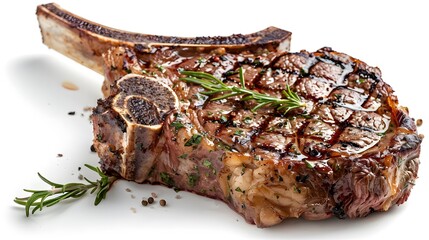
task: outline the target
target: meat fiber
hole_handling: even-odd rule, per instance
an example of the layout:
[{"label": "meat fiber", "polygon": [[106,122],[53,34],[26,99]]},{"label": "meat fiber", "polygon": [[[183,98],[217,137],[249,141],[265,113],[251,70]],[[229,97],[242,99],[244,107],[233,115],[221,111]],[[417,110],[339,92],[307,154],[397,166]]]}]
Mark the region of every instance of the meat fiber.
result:
[{"label": "meat fiber", "polygon": [[[391,87],[382,80],[380,70],[348,55],[324,48],[312,53],[305,51],[294,53],[287,52],[291,33],[273,28],[250,35],[235,35],[230,37],[183,39],[171,37],[151,37],[114,30],[91,23],[61,9],[55,5],[43,5],[37,10],[45,43],[57,50],[65,49],[60,45],[53,46],[52,41],[67,36],[73,45],[84,42],[74,55],[78,61],[84,62],[87,55],[91,63],[85,65],[105,74],[106,78],[102,88],[105,98],[99,100],[92,116],[94,131],[94,146],[101,160],[101,166],[107,173],[140,183],[161,184],[223,201],[248,221],[260,227],[272,226],[287,218],[325,219],[334,216],[341,218],[362,217],[376,211],[385,211],[406,201],[417,177],[421,139],[418,134],[414,122],[405,108],[400,107]],[[213,97],[201,94],[206,90],[198,85],[180,81],[181,71],[186,70],[210,73],[229,85],[239,85],[238,70],[240,66],[244,71],[246,88],[281,98],[281,91],[289,86],[305,103],[305,107],[293,109],[285,114],[270,107],[251,110],[257,104],[253,101],[242,101],[240,96],[214,101]],[[52,26],[58,26],[67,33],[56,37],[48,34]],[[118,31],[118,34],[104,34],[110,31]]]}]

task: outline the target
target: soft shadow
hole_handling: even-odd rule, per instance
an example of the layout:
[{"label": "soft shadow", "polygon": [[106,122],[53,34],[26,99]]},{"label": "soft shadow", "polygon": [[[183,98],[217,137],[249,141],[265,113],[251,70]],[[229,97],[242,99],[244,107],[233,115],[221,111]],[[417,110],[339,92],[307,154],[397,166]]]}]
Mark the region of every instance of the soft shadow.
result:
[{"label": "soft shadow", "polygon": [[[24,100],[30,105],[48,113],[60,110],[63,112],[74,106],[95,106],[96,100],[102,96],[100,88],[103,77],[80,65],[74,62],[59,61],[54,57],[46,55],[34,55],[16,59],[8,67],[8,80],[11,81],[11,86],[17,88],[13,92],[20,95],[12,97],[18,97]],[[80,86],[78,91],[72,91],[62,88],[62,81],[68,81]]]},{"label": "soft shadow", "polygon": [[394,206],[389,211],[373,213],[366,217],[354,219],[346,219],[342,220],[334,217],[330,219],[317,221],[310,221],[302,219],[290,219],[285,221],[281,224],[273,227],[261,230],[265,233],[269,232],[274,235],[279,236],[287,234],[288,237],[297,237],[301,236],[301,239],[318,239],[331,238],[336,235],[341,236],[349,235],[351,239],[360,238],[363,236],[370,236],[386,230],[388,227],[389,223],[398,219],[405,206],[398,207]]}]

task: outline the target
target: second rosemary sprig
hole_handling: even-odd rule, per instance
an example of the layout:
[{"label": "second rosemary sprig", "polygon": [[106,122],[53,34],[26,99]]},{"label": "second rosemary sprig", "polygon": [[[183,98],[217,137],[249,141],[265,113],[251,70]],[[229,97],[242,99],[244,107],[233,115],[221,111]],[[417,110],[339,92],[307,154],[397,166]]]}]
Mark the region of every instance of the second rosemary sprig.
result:
[{"label": "second rosemary sprig", "polygon": [[41,210],[45,207],[49,207],[57,204],[64,200],[72,198],[81,198],[87,191],[91,190],[90,194],[96,193],[94,204],[97,205],[104,199],[112,184],[117,178],[113,176],[108,176],[103,173],[100,168],[85,164],[86,167],[98,174],[101,178],[95,181],[84,178],[88,184],[82,183],[73,183],[61,184],[50,181],[38,173],[40,179],[52,187],[50,190],[31,190],[25,189],[23,190],[32,194],[28,197],[14,199],[17,204],[25,206],[26,217],[30,216],[30,208],[33,215],[37,210]]},{"label": "second rosemary sprig", "polygon": [[179,79],[185,82],[197,84],[208,90],[200,93],[206,95],[222,94],[221,95],[211,99],[212,101],[230,98],[236,96],[242,96],[241,101],[254,100],[257,104],[251,111],[255,111],[265,106],[270,106],[285,114],[291,110],[297,108],[305,107],[306,105],[296,93],[292,91],[288,85],[287,85],[285,90],[282,91],[283,98],[279,98],[271,96],[246,88],[243,68],[241,66],[238,71],[240,82],[240,87],[228,85],[221,80],[210,74],[204,72],[186,71],[181,71],[181,74],[187,76]]}]

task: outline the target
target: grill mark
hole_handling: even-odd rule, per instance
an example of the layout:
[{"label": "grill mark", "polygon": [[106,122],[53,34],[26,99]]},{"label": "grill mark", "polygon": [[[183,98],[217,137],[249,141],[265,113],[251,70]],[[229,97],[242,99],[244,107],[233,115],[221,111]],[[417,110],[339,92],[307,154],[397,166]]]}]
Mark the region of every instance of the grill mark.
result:
[{"label": "grill mark", "polygon": [[268,146],[262,145],[264,146],[258,146],[254,148],[254,149],[258,148],[266,151],[273,152],[281,154],[279,155],[281,156],[286,153],[285,149],[281,149],[281,150],[274,147]]},{"label": "grill mark", "polygon": [[263,121],[259,126],[254,129],[255,131],[255,132],[251,137],[251,142],[253,143],[256,137],[258,137],[262,132],[266,131],[267,127],[269,123],[273,118],[273,116],[270,116],[268,117],[264,120]]},{"label": "grill mark", "polygon": [[[366,100],[363,102],[361,106],[366,104],[369,101],[375,90],[377,85],[378,85],[379,81],[380,80],[376,80],[372,79],[373,80],[375,81],[372,83],[368,92],[368,96]],[[378,97],[377,95],[376,97]]]},{"label": "grill mark", "polygon": [[[313,74],[309,74],[313,67],[320,62],[330,63],[341,67],[343,72],[331,86],[332,88],[328,96],[322,99],[318,99],[308,96],[301,96],[307,100],[313,101],[314,105],[309,115],[313,118],[320,109],[322,104],[328,104],[330,108],[336,108],[336,101],[328,98],[333,91],[345,89],[353,91],[358,93],[361,100],[354,106],[358,109],[368,102],[376,89],[380,81],[374,73],[371,73],[360,68],[352,58],[352,63],[346,63],[321,55],[317,56],[313,59],[308,59],[315,57],[305,53],[300,53],[300,56],[304,56],[312,63],[307,65],[308,69],[307,73],[292,71],[287,71],[283,68],[274,67],[282,57],[291,53],[286,53],[274,57],[267,66],[254,65],[250,63],[235,61],[233,65],[233,71],[236,72],[239,67],[246,64],[255,69],[259,68],[263,71],[270,68],[274,71],[279,70],[297,76],[297,80],[290,87],[295,91],[297,84],[302,84],[303,78],[307,77],[321,81],[326,81],[331,82],[327,79],[322,77],[317,77]],[[346,119],[342,122],[335,120],[337,128],[328,141],[325,141],[322,137],[314,135],[308,136],[304,136],[304,132],[310,122],[306,119],[299,128],[294,129],[294,134],[283,134],[281,135],[288,138],[292,137],[294,141],[287,143],[284,149],[280,149],[270,146],[256,146],[255,139],[267,130],[268,124],[277,116],[288,117],[275,112],[264,119],[258,127],[254,127],[248,132],[250,141],[250,153],[254,153],[256,149],[260,149],[280,154],[280,158],[289,156],[288,151],[293,145],[293,143],[297,143],[297,148],[302,154],[301,158],[317,160],[327,156],[329,157],[329,147],[335,144],[347,144],[356,148],[360,147],[355,144],[356,143],[339,141],[341,135],[347,127],[351,126],[350,119],[357,110],[352,109],[353,113]],[[348,88],[345,84],[346,80],[351,74],[358,74],[362,77],[374,80],[371,84],[370,89],[363,92]],[[328,147],[327,151],[321,151],[319,156],[315,157],[310,155],[304,151],[304,145],[305,139],[312,140],[323,143],[324,142]],[[230,114],[224,115],[227,117],[227,121],[221,125],[215,132],[215,137],[219,137],[221,131],[232,126],[232,114],[239,109],[244,109],[245,103],[238,101],[234,103],[233,110]],[[253,85],[248,88],[259,90],[268,88],[261,86],[261,80],[264,75],[260,73],[253,78]],[[221,76],[223,81],[231,81],[225,73]],[[372,130],[365,127],[358,128],[365,131],[373,132]],[[208,99],[202,107],[205,108],[210,99]],[[223,141],[218,138],[219,141]]]},{"label": "grill mark", "polygon": [[[274,69],[273,67],[278,61],[281,57],[286,55],[289,53],[284,53],[277,56],[266,66],[261,68],[261,72],[263,70],[267,71],[265,70],[270,69],[268,68]],[[259,73],[255,78],[253,82],[256,87],[258,88],[267,89],[262,87],[260,82],[262,77],[263,77],[263,73],[262,75],[260,71]]]},{"label": "grill mark", "polygon": [[331,137],[331,141],[330,139],[329,143],[331,146],[338,142],[339,140],[340,135],[344,132],[344,129],[352,125],[347,121],[343,121],[345,122],[338,124],[338,128],[335,132]]},{"label": "grill mark", "polygon": [[360,77],[365,78],[370,78],[375,81],[378,82],[381,80],[373,73],[371,73],[364,69],[358,68],[358,70],[356,72]]},{"label": "grill mark", "polygon": [[[345,128],[350,125],[349,120],[353,114],[346,119],[341,123],[337,122],[338,128],[331,137],[331,139],[328,144],[332,146],[332,145],[338,142],[340,136],[344,131]],[[311,67],[309,67],[308,72],[311,72],[311,70],[317,63],[321,61],[338,65],[346,72],[346,68],[341,61],[337,61],[329,58],[325,56],[319,56],[315,58],[319,61],[315,61]],[[334,86],[337,86],[330,91],[332,92],[338,89],[347,89],[347,88],[337,84],[341,81],[343,84],[349,75],[356,72],[354,64],[350,64],[351,71],[345,74],[342,74],[342,77],[338,80]],[[376,77],[373,73],[371,76],[375,82],[371,85],[370,93],[369,91],[368,96],[360,105],[360,107],[366,103],[370,98],[371,94],[374,90],[378,82]],[[334,107],[333,100],[329,100],[316,103],[312,110],[310,114],[313,114],[319,110],[322,103],[327,103]],[[304,129],[308,126],[309,122],[308,121],[300,127],[297,131],[297,138],[303,138],[303,133]],[[316,136],[307,136],[306,139],[324,140]],[[303,146],[299,146],[301,152],[305,155],[307,155],[303,150]],[[297,84],[303,79],[300,78],[294,83]],[[310,74],[308,75],[314,79],[314,75]]]},{"label": "grill mark", "polygon": [[356,148],[362,148],[362,147],[355,143],[348,141],[339,141],[338,143],[345,147],[347,147],[347,145],[349,145]]},{"label": "grill mark", "polygon": [[318,56],[315,58],[322,62],[329,63],[333,63],[335,65],[341,67],[344,71],[345,69],[345,65],[347,65],[347,64],[338,60],[333,59],[325,55],[320,55],[322,56]]}]

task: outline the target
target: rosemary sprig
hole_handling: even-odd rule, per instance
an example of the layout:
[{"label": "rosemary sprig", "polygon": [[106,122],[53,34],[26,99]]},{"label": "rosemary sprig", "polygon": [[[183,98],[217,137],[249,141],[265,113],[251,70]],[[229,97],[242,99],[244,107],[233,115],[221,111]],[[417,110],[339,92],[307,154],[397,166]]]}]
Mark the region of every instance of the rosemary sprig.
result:
[{"label": "rosemary sprig", "polygon": [[59,184],[48,180],[39,173],[38,174],[42,181],[43,181],[53,187],[49,190],[32,190],[24,189],[25,192],[33,193],[28,197],[14,199],[15,203],[25,206],[26,216],[29,217],[30,209],[33,208],[31,212],[33,215],[38,210],[42,210],[43,207],[49,207],[55,205],[64,200],[71,198],[81,198],[89,189],[91,194],[96,193],[94,204],[97,205],[104,199],[112,184],[117,178],[113,176],[108,176],[103,173],[100,168],[85,164],[86,167],[95,172],[102,178],[94,181],[84,178],[89,184],[81,183],[75,183]]},{"label": "rosemary sprig", "polygon": [[181,74],[187,76],[179,79],[185,82],[197,84],[208,90],[200,93],[206,95],[210,95],[222,93],[222,95],[211,99],[212,101],[225,99],[236,96],[242,96],[241,101],[256,100],[257,105],[250,110],[255,111],[265,106],[270,106],[285,114],[291,110],[296,108],[305,107],[306,105],[296,93],[292,91],[288,85],[287,85],[285,90],[282,90],[283,98],[278,98],[252,90],[246,88],[245,83],[244,74],[241,66],[238,70],[241,87],[227,85],[219,79],[208,73],[191,71],[181,71]]}]

